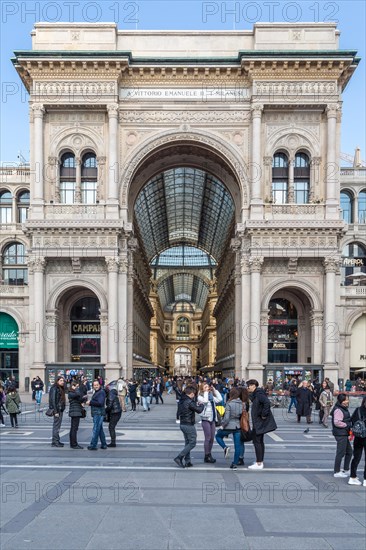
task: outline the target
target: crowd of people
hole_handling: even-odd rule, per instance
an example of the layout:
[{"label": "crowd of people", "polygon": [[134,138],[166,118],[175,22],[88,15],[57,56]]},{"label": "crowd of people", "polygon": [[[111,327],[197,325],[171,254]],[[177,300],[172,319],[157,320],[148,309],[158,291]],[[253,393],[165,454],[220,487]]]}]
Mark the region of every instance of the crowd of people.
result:
[{"label": "crowd of people", "polygon": [[[177,405],[176,420],[184,438],[184,447],[174,460],[180,468],[192,468],[191,452],[197,443],[196,414],[200,415],[200,422],[204,436],[204,463],[212,464],[216,462],[212,452],[215,439],[227,460],[232,451],[228,439],[232,437],[235,452],[229,467],[234,470],[244,465],[245,444],[253,442],[256,460],[248,469],[263,470],[265,452],[264,435],[277,429],[268,395],[273,389],[270,382],[261,388],[257,380],[221,379],[198,376],[194,377],[146,378],[141,381],[120,379],[107,385],[101,376],[91,384],[86,377],[72,377],[58,376],[49,392],[49,407],[46,414],[53,417],[52,447],[65,447],[60,438],[60,431],[68,400],[70,423],[69,441],[71,449],[83,449],[77,438],[80,420],[86,416],[88,408],[94,423],[88,451],[97,451],[99,441],[101,450],[116,447],[116,427],[129,404],[131,411],[136,411],[136,406],[141,403],[143,412],[149,412],[154,399],[156,404],[164,404],[163,393],[175,393]],[[342,392],[335,396],[333,384],[327,377],[320,385],[317,380],[312,382],[293,378],[288,385],[290,400],[288,412],[295,406],[298,424],[304,416],[308,424],[312,422],[312,407],[319,412],[319,423],[326,428],[331,424],[336,443],[336,453],[334,465],[334,478],[349,478],[348,484],[366,486],[366,395],[351,416],[349,409],[349,396]],[[0,385],[0,426],[5,427],[4,413],[9,414],[11,426],[18,429],[18,416],[21,412],[21,400],[16,384]],[[32,380],[32,396],[38,408],[41,404],[44,384],[39,376]],[[357,469],[364,451],[365,458],[364,481],[360,481],[357,476]],[[111,441],[107,444],[104,428],[106,422]]]}]

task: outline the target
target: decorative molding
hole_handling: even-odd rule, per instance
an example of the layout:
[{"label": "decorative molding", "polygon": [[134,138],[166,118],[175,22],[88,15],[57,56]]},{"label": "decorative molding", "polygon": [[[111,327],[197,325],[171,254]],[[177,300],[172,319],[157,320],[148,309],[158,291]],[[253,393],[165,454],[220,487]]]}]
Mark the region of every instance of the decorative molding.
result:
[{"label": "decorative molding", "polygon": [[31,274],[38,272],[40,273],[44,273],[47,261],[46,263],[46,258],[42,256],[29,256],[27,260],[28,269]]},{"label": "decorative molding", "polygon": [[54,101],[55,96],[64,103],[67,104],[68,101],[75,102],[75,98],[79,96],[89,102],[93,97],[93,102],[102,104],[105,103],[105,96],[116,96],[118,92],[117,81],[115,80],[106,81],[94,80],[67,80],[57,81],[52,80],[40,81],[41,80],[34,81],[33,86],[31,91],[31,95],[36,97],[41,98],[45,101]]},{"label": "decorative molding", "polygon": [[244,122],[249,122],[250,118],[250,114],[248,110],[207,110],[203,111],[189,110],[158,110],[146,110],[140,111],[134,110],[130,111],[120,107],[120,120],[122,123],[161,124],[166,124],[188,122],[192,124],[197,123],[211,123],[215,125],[222,123],[236,124],[240,125]]},{"label": "decorative molding", "polygon": [[306,100],[321,102],[325,99],[329,100],[332,95],[337,99],[339,98],[336,78],[332,81],[327,80],[321,81],[290,81],[283,79],[283,81],[255,81],[253,85],[253,95],[260,96],[269,96],[272,98],[277,96],[288,104],[292,102],[297,104]]},{"label": "decorative molding", "polygon": [[332,257],[329,257],[325,258],[323,262],[325,273],[338,273],[341,262],[340,258],[336,256]]},{"label": "decorative molding", "polygon": [[249,262],[250,272],[253,273],[261,273],[264,261],[264,258],[259,256],[251,256],[248,261]]},{"label": "decorative molding", "polygon": [[81,273],[82,269],[81,268],[81,259],[78,257],[73,257],[75,258],[71,258],[71,262],[72,268],[73,273]]},{"label": "decorative molding", "polygon": [[108,256],[104,258],[107,266],[107,270],[109,273],[114,272],[116,272],[117,273],[119,269],[119,258],[115,256]]}]

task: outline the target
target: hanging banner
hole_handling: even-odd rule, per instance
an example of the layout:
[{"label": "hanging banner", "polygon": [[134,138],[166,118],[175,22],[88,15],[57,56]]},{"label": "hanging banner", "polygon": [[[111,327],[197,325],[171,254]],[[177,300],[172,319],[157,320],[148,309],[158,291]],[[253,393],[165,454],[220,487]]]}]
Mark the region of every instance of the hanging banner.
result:
[{"label": "hanging banner", "polygon": [[19,332],[17,322],[9,315],[5,313],[0,313],[0,348],[5,349],[18,349],[19,345],[18,338]]}]

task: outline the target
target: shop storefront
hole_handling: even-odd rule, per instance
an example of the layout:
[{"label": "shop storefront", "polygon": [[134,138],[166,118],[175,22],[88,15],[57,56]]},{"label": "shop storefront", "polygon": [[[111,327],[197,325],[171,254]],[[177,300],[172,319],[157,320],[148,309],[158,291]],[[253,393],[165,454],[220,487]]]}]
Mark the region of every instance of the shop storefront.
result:
[{"label": "shop storefront", "polygon": [[269,381],[273,381],[275,389],[282,389],[285,382],[292,380],[294,378],[300,380],[312,380],[316,379],[321,383],[323,379],[323,365],[301,364],[285,364],[271,364],[265,365],[264,378],[264,385]]},{"label": "shop storefront", "polygon": [[13,317],[5,313],[0,313],[0,378],[5,381],[8,378],[12,378],[19,382],[19,342],[18,338],[19,332],[17,323]]},{"label": "shop storefront", "polygon": [[46,389],[49,391],[50,386],[53,385],[58,376],[64,376],[68,382],[74,377],[80,377],[85,376],[91,384],[97,377],[102,376],[103,380],[105,377],[104,364],[92,365],[88,363],[78,363],[77,365],[73,363],[62,363],[56,364],[46,364],[45,377]]}]

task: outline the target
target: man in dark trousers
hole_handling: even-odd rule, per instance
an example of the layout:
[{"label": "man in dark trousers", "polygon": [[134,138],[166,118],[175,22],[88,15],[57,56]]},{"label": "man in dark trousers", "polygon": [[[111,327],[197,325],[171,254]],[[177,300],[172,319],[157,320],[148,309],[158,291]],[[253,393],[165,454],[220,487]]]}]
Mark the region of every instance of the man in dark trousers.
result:
[{"label": "man in dark trousers", "polygon": [[183,449],[174,460],[177,465],[183,468],[192,466],[190,455],[191,450],[196,446],[197,436],[195,425],[195,413],[199,414],[204,410],[204,405],[197,405],[195,399],[196,395],[195,388],[188,385],[181,397],[178,406],[178,415],[180,422],[180,428],[184,436],[185,442],[185,446]]},{"label": "man in dark trousers", "polygon": [[300,385],[296,395],[297,403],[296,408],[297,418],[297,422],[300,423],[302,416],[305,416],[308,424],[312,424],[311,415],[311,410],[313,399],[313,393],[308,387],[307,381],[303,380]]},{"label": "man in dark trousers", "polygon": [[271,411],[270,402],[263,388],[260,388],[257,380],[253,379],[246,382],[252,404],[251,411],[253,443],[256,456],[256,462],[248,467],[248,469],[255,470],[261,470],[265,467],[263,462],[265,452],[264,435],[277,429],[277,426],[275,420]]},{"label": "man in dark trousers", "polygon": [[103,423],[104,417],[106,413],[105,408],[106,394],[104,390],[101,386],[99,381],[95,380],[93,383],[93,387],[94,393],[90,401],[86,404],[91,406],[91,413],[93,420],[93,430],[91,442],[89,446],[88,445],[88,450],[97,450],[98,439],[100,438],[101,444],[101,449],[107,449],[107,445],[105,436],[103,428]]}]

